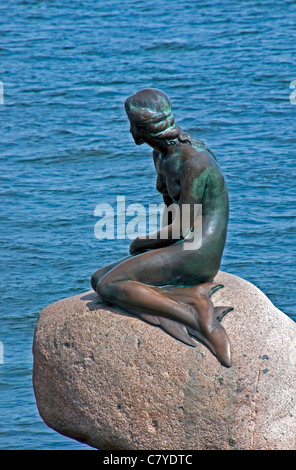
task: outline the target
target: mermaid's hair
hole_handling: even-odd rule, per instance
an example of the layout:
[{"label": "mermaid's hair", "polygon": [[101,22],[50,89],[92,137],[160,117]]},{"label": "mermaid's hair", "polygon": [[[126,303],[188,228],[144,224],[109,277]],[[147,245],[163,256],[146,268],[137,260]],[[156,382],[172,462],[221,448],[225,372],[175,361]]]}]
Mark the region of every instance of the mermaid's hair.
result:
[{"label": "mermaid's hair", "polygon": [[183,143],[192,146],[198,150],[206,150],[216,159],[215,155],[211,150],[207,148],[203,142],[197,139],[193,138],[187,133],[177,126],[175,124],[174,116],[172,112],[170,100],[166,94],[160,90],[151,88],[141,90],[127,98],[125,102],[125,109],[129,119],[135,124],[141,133],[149,135],[156,140],[165,140],[168,145]]},{"label": "mermaid's hair", "polygon": [[163,92],[159,90],[151,88],[143,89],[127,98],[125,102],[125,110],[130,120],[135,123],[140,132],[147,134],[158,140],[166,140],[168,144],[187,143],[191,145],[191,139],[190,135],[184,132],[177,126],[175,124],[170,101],[167,95]]}]

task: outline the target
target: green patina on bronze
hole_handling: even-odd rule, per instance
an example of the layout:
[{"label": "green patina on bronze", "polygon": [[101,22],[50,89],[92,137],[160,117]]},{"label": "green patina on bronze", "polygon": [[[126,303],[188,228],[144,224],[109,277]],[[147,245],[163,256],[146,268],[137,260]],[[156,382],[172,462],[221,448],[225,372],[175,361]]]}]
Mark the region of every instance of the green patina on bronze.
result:
[{"label": "green patina on bronze", "polygon": [[[196,339],[203,342],[217,357],[224,366],[231,367],[230,343],[226,332],[221,323],[221,319],[232,307],[214,307],[211,298],[216,289],[223,287],[212,282],[219,269],[226,239],[229,207],[227,187],[223,176],[213,153],[204,143],[192,137],[176,125],[169,98],[162,91],[150,88],[141,90],[128,98],[124,104],[130,123],[130,130],[137,146],[145,143],[153,148],[153,156],[157,177],[157,189],[162,194],[166,210],[174,203],[179,209],[181,215],[185,205],[189,206],[191,217],[184,222],[182,216],[180,233],[191,236],[191,240],[173,236],[179,218],[168,218],[168,225],[152,236],[138,237],[130,244],[130,256],[100,269],[93,274],[91,281],[93,289],[106,301],[161,327],[171,335],[189,345],[196,346]],[[195,207],[202,205],[202,219],[196,216]],[[202,238],[195,239],[198,230],[202,231]]]}]

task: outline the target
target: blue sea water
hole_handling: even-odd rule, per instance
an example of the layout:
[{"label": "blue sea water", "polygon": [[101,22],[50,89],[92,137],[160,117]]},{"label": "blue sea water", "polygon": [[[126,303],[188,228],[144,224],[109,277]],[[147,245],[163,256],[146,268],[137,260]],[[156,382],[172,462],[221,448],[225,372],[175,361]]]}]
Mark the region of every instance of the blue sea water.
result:
[{"label": "blue sea water", "polygon": [[37,410],[32,385],[32,345],[34,330],[40,310],[52,302],[90,289],[89,276],[99,267],[128,254],[129,240],[98,240],[94,234],[96,204],[104,203],[115,204],[117,195],[126,196],[126,204],[137,202],[145,205],[162,202],[155,190],[155,175],[149,146],[134,146],[123,105],[127,96],[144,87],[157,87],[166,92],[171,99],[177,124],[205,142],[215,153],[228,185],[230,197],[230,223],[221,269],[242,277],[257,285],[277,307],[296,321],[295,292],[295,176],[295,138],[296,106],[290,102],[290,82],[295,79],[296,2],[281,0],[170,1],[102,0],[2,0],[0,7],[0,77],[4,90],[4,103],[0,100],[1,138],[0,144],[1,212],[1,308],[0,339],[4,352],[0,367],[0,448],[12,450],[25,449],[91,449],[53,431],[44,424]]}]

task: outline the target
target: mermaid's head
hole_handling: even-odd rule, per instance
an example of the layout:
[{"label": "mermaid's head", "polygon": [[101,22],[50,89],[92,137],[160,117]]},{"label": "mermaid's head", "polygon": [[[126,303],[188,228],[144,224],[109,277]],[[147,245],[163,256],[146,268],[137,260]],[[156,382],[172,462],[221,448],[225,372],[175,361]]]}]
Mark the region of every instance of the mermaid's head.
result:
[{"label": "mermaid's head", "polygon": [[174,124],[174,116],[172,112],[170,100],[165,93],[157,89],[148,88],[141,90],[127,98],[125,102],[125,109],[131,123],[135,125],[138,131],[145,136],[148,135],[154,139],[159,140],[165,140],[171,143],[177,139],[180,141],[189,140],[189,138],[183,140],[181,136],[186,136],[177,125]]}]

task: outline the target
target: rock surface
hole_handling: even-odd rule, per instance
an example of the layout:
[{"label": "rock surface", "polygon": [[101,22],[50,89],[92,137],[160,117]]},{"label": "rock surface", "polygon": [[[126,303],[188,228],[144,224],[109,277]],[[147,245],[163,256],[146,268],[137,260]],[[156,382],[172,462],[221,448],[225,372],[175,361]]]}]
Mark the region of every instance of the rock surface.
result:
[{"label": "rock surface", "polygon": [[287,316],[276,308],[261,291],[247,281],[230,274],[219,272],[215,280],[224,284],[224,288],[215,293],[212,299],[215,305],[231,305],[236,309],[227,314],[222,322],[230,338],[233,364],[230,369],[223,367],[205,346],[199,343],[195,349],[174,339],[160,329],[114,308],[106,307],[92,291],[58,301],[42,310],[36,327],[33,348],[33,382],[37,405],[41,416],[47,425],[60,433],[99,449],[152,450],[255,449],[270,450],[275,449],[296,450],[296,324]]}]

